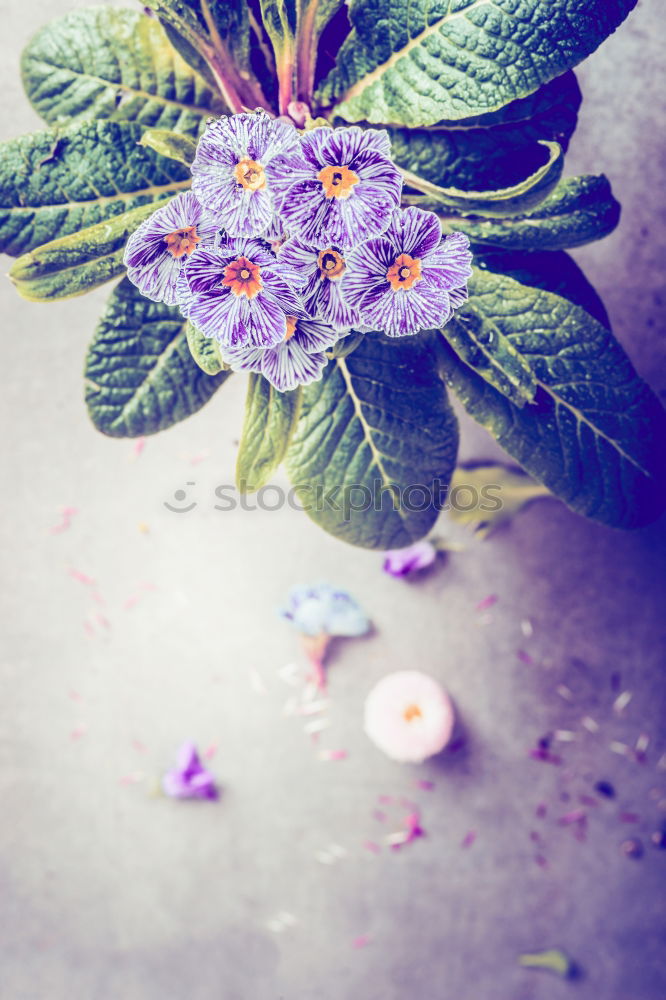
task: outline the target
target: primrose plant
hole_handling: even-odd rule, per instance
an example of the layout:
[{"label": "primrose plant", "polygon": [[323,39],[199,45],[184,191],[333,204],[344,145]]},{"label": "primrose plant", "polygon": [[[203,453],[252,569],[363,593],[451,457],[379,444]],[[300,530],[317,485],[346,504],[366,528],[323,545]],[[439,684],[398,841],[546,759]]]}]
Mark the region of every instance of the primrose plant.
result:
[{"label": "primrose plant", "polygon": [[257,491],[283,461],[308,514],[326,530],[358,546],[403,549],[428,533],[444,503],[456,462],[458,433],[448,389],[528,472],[579,513],[616,527],[639,526],[660,514],[665,494],[661,454],[666,416],[614,337],[600,298],[565,251],[604,236],[616,226],[620,212],[605,176],[561,177],[581,98],[572,69],[617,28],[637,0],[416,0],[402,5],[380,0],[154,0],[143,10],[92,8],[73,12],[40,30],[21,56],[27,97],[46,123],[44,130],[5,143],[0,161],[0,249],[17,258],[9,274],[21,295],[39,303],[75,296],[119,276],[86,358],[86,400],[93,423],[105,434],[125,438],[158,432],[199,410],[236,372],[247,372],[248,394],[237,471],[239,489]]}]

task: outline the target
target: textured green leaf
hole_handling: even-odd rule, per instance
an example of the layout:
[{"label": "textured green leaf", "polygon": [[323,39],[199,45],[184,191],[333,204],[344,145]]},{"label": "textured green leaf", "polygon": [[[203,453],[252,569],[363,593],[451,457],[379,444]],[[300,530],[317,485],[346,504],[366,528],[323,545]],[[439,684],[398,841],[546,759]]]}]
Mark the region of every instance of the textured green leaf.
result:
[{"label": "textured green leaf", "polygon": [[236,468],[236,482],[241,493],[254,493],[268,482],[271,475],[283,460],[296,427],[300,408],[302,393],[301,388],[288,392],[280,393],[261,375],[250,373],[246,401],[245,416]]},{"label": "textured green leaf", "polygon": [[468,235],[473,245],[481,248],[493,246],[513,250],[557,250],[580,246],[604,237],[616,228],[620,215],[620,206],[613,196],[610,185],[606,176],[584,176],[562,179],[546,200],[528,213],[502,219],[482,217],[472,219],[449,215],[441,216],[445,232],[462,231]]},{"label": "textured green leaf", "polygon": [[202,78],[175,52],[159,22],[137,11],[97,7],[71,12],[49,23],[36,34],[23,52],[21,63],[22,78],[27,95],[37,112],[50,124],[68,123],[77,118],[137,121],[144,125],[196,134],[209,115],[222,113],[224,105]]},{"label": "textured green leaf", "polygon": [[579,306],[604,326],[610,329],[610,321],[604,305],[599,295],[571,256],[564,251],[519,253],[502,251],[491,251],[483,254],[476,254],[475,261],[478,267],[497,273],[509,275],[522,284],[548,291],[565,298]]},{"label": "textured green leaf", "polygon": [[536,95],[513,103],[499,113],[475,119],[475,127],[466,127],[468,122],[455,124],[444,122],[428,128],[390,128],[393,158],[399,166],[439,186],[471,190],[497,190],[514,186],[536,172],[548,159],[549,153],[542,141],[556,141],[565,150],[575,127],[581,95],[574,74],[568,73],[539,90]]},{"label": "textured green leaf", "polygon": [[451,481],[451,497],[458,501],[447,506],[447,515],[457,523],[471,528],[478,537],[486,538],[537,499],[553,498],[550,490],[534,481],[521,470],[496,463],[459,464]]},{"label": "textured green leaf", "polygon": [[93,423],[103,433],[117,437],[133,437],[156,433],[191,415],[204,405],[227,377],[226,372],[213,377],[204,374],[194,362],[187,343],[184,319],[177,308],[153,302],[143,297],[127,278],[113,291],[89,349],[85,365],[87,407]]},{"label": "textured green leaf", "polygon": [[574,132],[582,99],[582,95],[574,72],[569,71],[543,85],[537,90],[525,97],[519,98],[494,111],[452,122],[443,122],[427,127],[428,131],[442,128],[459,130],[498,129],[514,134],[518,128],[521,134],[533,140],[550,139],[559,142],[566,151],[570,139]]},{"label": "textured green leaf", "polygon": [[425,336],[390,340],[379,334],[368,334],[352,354],[329,362],[322,381],[304,388],[300,420],[286,458],[286,466],[301,502],[311,518],[325,530],[354,545],[385,550],[407,546],[430,530],[438,515],[455,463],[458,439],[457,425],[437,370],[436,346]]},{"label": "textured green leaf", "polygon": [[262,19],[263,24],[277,53],[284,47],[292,45],[296,34],[299,10],[299,0],[259,0]]},{"label": "textured green leaf", "polygon": [[[559,144],[550,142],[539,142],[548,152],[547,161],[533,173],[512,187],[498,190],[470,191],[441,187],[402,169],[402,174],[406,185],[423,193],[426,199],[418,198],[418,203],[425,207],[437,209],[441,205],[461,215],[480,214],[493,218],[523,213],[540,204],[557,185],[563,169],[563,153]],[[409,195],[405,200],[410,203]]]},{"label": "textured green leaf", "polygon": [[182,165],[138,145],[143,129],[141,125],[100,120],[93,122],[84,121],[64,129],[56,128],[20,137],[3,144],[0,157],[0,250],[12,255],[28,252],[36,247],[147,203],[155,202],[188,187],[191,181],[189,171]]},{"label": "textured green leaf", "polygon": [[223,362],[217,342],[213,339],[205,336],[189,321],[185,329],[187,342],[193,359],[200,368],[209,375],[215,375],[222,371],[229,371],[229,366]]},{"label": "textured green leaf", "polygon": [[320,88],[319,97],[325,105],[337,104],[334,112],[347,120],[415,126],[433,124],[444,119],[455,121],[497,110],[510,102],[531,93],[583,60],[617,27],[635,5],[636,0],[418,0],[396,4],[395,0],[351,0],[349,13],[353,29],[338,53],[337,65]]},{"label": "textured green leaf", "polygon": [[29,300],[43,302],[72,297],[84,293],[124,272],[123,255],[127,239],[155,209],[167,203],[168,199],[157,205],[150,203],[62,238],[42,245],[18,258],[8,274],[21,296]]},{"label": "textured green leaf", "polygon": [[500,326],[484,313],[476,311],[473,303],[462,312],[458,312],[442,330],[442,334],[460,358],[473,370],[519,407],[534,400],[537,386],[534,374],[527,360],[504,334]]},{"label": "textured green leaf", "polygon": [[440,342],[442,367],[448,382],[472,416],[493,433],[500,445],[518,460],[528,472],[579,513],[616,527],[633,527],[653,519],[664,506],[663,442],[666,431],[666,417],[656,397],[639,377],[611,332],[567,299],[519,283],[508,277],[477,271],[470,283],[470,300],[457,314],[463,317],[472,314],[497,327],[529,364],[538,383],[534,402],[519,408],[466,365],[443,338]]},{"label": "textured green leaf", "polygon": [[150,129],[143,133],[140,140],[140,145],[152,149],[160,155],[177,161],[189,167],[194,159],[196,151],[196,143],[188,136],[162,129]]}]

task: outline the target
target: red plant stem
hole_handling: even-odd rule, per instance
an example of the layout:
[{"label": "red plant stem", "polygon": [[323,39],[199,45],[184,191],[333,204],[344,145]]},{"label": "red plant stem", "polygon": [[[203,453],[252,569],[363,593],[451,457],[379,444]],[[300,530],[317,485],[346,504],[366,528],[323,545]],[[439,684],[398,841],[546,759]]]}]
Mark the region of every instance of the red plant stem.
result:
[{"label": "red plant stem", "polygon": [[330,643],[330,636],[324,633],[317,636],[302,635],[302,641],[304,650],[313,669],[313,679],[317,687],[322,691],[326,689],[325,657]]},{"label": "red plant stem", "polygon": [[318,0],[310,0],[306,7],[298,27],[297,57],[296,61],[297,79],[297,95],[298,99],[312,106],[316,57],[315,18]]},{"label": "red plant stem", "polygon": [[284,115],[288,115],[288,108],[293,99],[293,83],[294,63],[293,52],[289,46],[289,49],[286,45],[277,63],[277,74],[279,89],[278,94],[279,114]]},{"label": "red plant stem", "polygon": [[233,113],[238,113],[243,111],[244,105],[236,91],[225,75],[225,67],[218,54],[211,51],[206,57],[207,62],[215,79],[217,86],[224,101]]},{"label": "red plant stem", "polygon": [[202,11],[213,46],[205,57],[214,75],[224,100],[235,114],[247,108],[264,107],[267,102],[259,84],[252,81],[249,75],[243,76],[236,66],[227,46],[221,37],[210,9],[208,0],[202,0]]}]

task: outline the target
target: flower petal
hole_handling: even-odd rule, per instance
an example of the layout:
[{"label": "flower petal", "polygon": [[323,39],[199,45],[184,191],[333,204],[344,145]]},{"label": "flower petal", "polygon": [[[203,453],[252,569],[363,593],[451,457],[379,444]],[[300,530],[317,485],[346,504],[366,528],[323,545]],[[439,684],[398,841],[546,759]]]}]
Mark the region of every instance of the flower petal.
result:
[{"label": "flower petal", "polygon": [[385,236],[391,240],[396,250],[396,254],[407,253],[416,258],[422,258],[437,248],[442,240],[441,222],[435,213],[423,210],[416,207],[409,207],[403,210],[395,212]]},{"label": "flower petal", "polygon": [[320,147],[321,153],[317,159],[328,165],[346,165],[355,171],[358,159],[370,152],[385,159],[391,159],[391,146],[389,134],[386,130],[362,129],[358,126],[350,126],[329,130]]},{"label": "flower petal", "polygon": [[469,240],[463,233],[455,232],[445,237],[439,248],[430,255],[427,262],[430,267],[439,267],[446,273],[449,289],[463,286],[472,275],[471,261],[472,255],[469,249]]},{"label": "flower petal", "polygon": [[262,374],[281,392],[292,390],[298,386],[308,384],[320,379],[328,360],[323,353],[309,354],[292,338],[277,347],[263,352],[262,367]]},{"label": "flower petal", "polygon": [[318,321],[301,319],[297,321],[294,336],[290,339],[296,342],[308,355],[328,350],[335,344],[339,336],[338,332],[329,325]]}]

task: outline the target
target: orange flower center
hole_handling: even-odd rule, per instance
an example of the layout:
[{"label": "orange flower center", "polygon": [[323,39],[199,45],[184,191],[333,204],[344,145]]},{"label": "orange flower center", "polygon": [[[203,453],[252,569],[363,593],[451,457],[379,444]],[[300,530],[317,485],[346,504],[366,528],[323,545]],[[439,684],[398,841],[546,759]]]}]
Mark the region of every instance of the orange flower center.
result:
[{"label": "orange flower center", "polygon": [[332,249],[325,249],[318,254],[318,265],[320,272],[320,276],[322,280],[327,279],[334,280],[340,278],[345,270],[345,261],[341,254]]},{"label": "orange flower center", "polygon": [[422,713],[418,705],[412,704],[407,707],[403,713],[403,717],[407,722],[411,722],[415,719],[422,717]]},{"label": "orange flower center", "polygon": [[348,198],[352,192],[352,187],[361,180],[358,175],[347,166],[325,166],[317,175],[318,180],[320,181],[324,190],[326,198]]},{"label": "orange flower center", "polygon": [[260,267],[245,257],[243,255],[225,267],[222,285],[230,287],[233,293],[238,296],[243,295],[250,299],[256,296],[263,286],[260,276]]},{"label": "orange flower center", "polygon": [[198,237],[195,226],[190,226],[172,232],[164,237],[164,241],[167,245],[168,252],[175,258],[179,259],[185,255],[190,255],[200,241],[200,237]]},{"label": "orange flower center", "polygon": [[287,341],[293,336],[296,330],[297,319],[293,316],[287,316],[286,319],[287,328],[286,333],[284,340]]},{"label": "orange flower center", "polygon": [[386,274],[386,279],[391,285],[394,291],[411,288],[417,281],[421,280],[421,261],[417,258],[412,258],[409,254],[403,253],[397,257],[394,263],[388,270]]},{"label": "orange flower center", "polygon": [[264,188],[266,184],[266,179],[263,166],[258,162],[248,158],[244,158],[238,162],[233,173],[239,186],[251,191],[256,191]]}]

